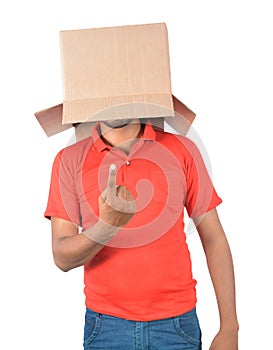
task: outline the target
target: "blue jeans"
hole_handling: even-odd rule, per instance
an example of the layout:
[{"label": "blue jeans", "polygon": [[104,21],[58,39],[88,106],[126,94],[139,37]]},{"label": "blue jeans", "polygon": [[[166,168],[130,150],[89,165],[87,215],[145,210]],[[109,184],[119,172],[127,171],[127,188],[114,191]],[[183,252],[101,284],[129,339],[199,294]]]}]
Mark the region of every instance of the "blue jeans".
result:
[{"label": "blue jeans", "polygon": [[182,315],[165,319],[146,322],[132,321],[94,312],[87,308],[85,317],[84,340],[84,350],[146,350],[201,350],[201,332],[195,309]]}]

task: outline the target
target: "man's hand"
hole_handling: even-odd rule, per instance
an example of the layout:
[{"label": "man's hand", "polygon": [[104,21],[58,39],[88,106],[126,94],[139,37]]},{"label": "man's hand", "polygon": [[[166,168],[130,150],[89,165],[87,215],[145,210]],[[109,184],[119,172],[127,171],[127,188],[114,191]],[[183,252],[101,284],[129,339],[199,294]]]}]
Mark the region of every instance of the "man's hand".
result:
[{"label": "man's hand", "polygon": [[219,331],[219,332],[215,337],[209,349],[210,350],[238,350],[238,331],[236,330],[226,331],[222,330],[224,331]]},{"label": "man's hand", "polygon": [[121,227],[126,225],[134,215],[136,208],[135,202],[133,197],[129,190],[125,187],[116,185],[116,164],[111,164],[109,171],[109,175],[108,180],[107,187],[104,191],[99,198],[100,219],[109,225],[117,227]]}]

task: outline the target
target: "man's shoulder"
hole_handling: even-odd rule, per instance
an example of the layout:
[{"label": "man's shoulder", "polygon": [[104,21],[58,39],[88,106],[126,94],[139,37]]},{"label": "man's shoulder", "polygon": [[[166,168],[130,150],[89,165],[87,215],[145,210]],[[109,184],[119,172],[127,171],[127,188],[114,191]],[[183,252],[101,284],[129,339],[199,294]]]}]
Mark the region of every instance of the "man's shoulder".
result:
[{"label": "man's shoulder", "polygon": [[196,147],[194,141],[183,135],[177,134],[172,133],[167,131],[156,131],[157,137],[157,141],[164,144],[166,147],[180,150],[182,149],[190,151],[191,154]]},{"label": "man's shoulder", "polygon": [[90,136],[88,137],[83,139],[65,147],[64,150],[66,150],[68,152],[75,153],[79,151],[84,150],[89,147],[93,145],[93,140],[92,136]]},{"label": "man's shoulder", "polygon": [[67,162],[76,164],[81,162],[85,157],[88,151],[89,151],[93,144],[93,139],[91,136],[84,139],[67,146],[60,150],[57,155],[56,158],[61,158],[63,162]]}]

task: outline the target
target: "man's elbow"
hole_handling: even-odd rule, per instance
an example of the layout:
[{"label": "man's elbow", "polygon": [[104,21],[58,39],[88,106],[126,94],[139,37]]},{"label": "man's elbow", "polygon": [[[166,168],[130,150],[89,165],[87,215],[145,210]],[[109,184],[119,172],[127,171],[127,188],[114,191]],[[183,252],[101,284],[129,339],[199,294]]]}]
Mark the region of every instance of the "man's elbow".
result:
[{"label": "man's elbow", "polygon": [[73,268],[67,264],[65,264],[61,262],[54,256],[54,262],[57,267],[63,272],[67,272],[71,270]]}]

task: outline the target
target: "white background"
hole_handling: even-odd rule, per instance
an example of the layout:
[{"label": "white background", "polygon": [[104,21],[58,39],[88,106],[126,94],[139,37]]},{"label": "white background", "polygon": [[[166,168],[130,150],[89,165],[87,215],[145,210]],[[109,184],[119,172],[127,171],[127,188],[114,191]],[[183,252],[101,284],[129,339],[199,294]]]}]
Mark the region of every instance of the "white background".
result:
[{"label": "white background", "polygon": [[[54,266],[51,253],[50,223],[43,218],[47,197],[52,161],[57,152],[68,143],[73,131],[71,130],[48,139],[33,116],[34,112],[62,102],[59,50],[59,30],[76,29],[118,25],[166,22],[169,34],[173,93],[198,114],[193,126],[203,141],[209,154],[213,172],[213,181],[224,202],[218,209],[232,249],[236,273],[238,313],[240,324],[240,350],[269,349],[272,345],[271,325],[272,309],[272,169],[272,122],[273,64],[272,41],[273,25],[270,1],[210,1],[153,1],[149,0],[125,1],[87,1],[81,0],[13,1],[3,2],[0,12],[1,59],[0,72],[1,106],[1,252],[0,256],[1,280],[0,316],[1,320],[0,349],[61,349],[72,350],[81,349],[84,309],[82,268],[64,274]],[[193,262],[194,275],[198,280],[198,311],[203,334],[203,343],[206,350],[218,328],[217,308],[203,253],[196,233],[188,236]]]}]

